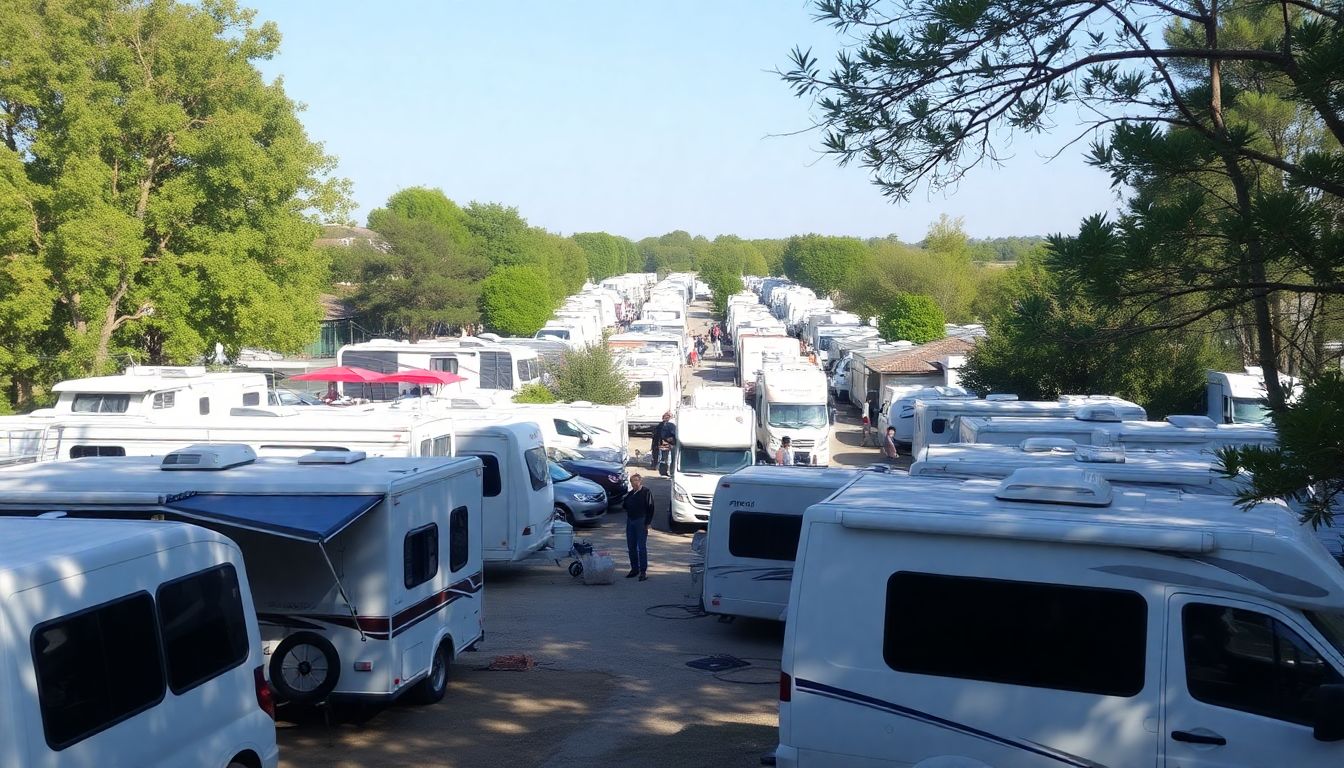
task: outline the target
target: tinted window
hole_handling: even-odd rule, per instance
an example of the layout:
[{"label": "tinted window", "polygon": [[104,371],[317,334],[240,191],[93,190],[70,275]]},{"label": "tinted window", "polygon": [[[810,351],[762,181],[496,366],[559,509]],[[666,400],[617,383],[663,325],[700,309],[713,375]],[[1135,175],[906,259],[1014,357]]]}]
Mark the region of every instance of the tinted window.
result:
[{"label": "tinted window", "polygon": [[641,381],[638,384],[639,388],[638,397],[662,397],[664,390],[662,381]]},{"label": "tinted window", "polygon": [[243,663],[247,658],[249,646],[241,592],[236,571],[231,564],[224,565],[160,586],[157,596],[169,685],[175,694],[181,694]]},{"label": "tinted window", "polygon": [[100,456],[126,456],[125,448],[120,446],[105,446],[77,445],[71,447],[69,453],[71,459],[78,458]]},{"label": "tinted window", "polygon": [[432,579],[438,572],[438,530],[436,524],[431,524],[409,532],[404,539],[404,586],[409,589]]},{"label": "tinted window", "polygon": [[803,517],[796,515],[785,515],[754,512],[734,512],[729,518],[729,552],[735,557],[788,561],[795,561]]},{"label": "tinted window", "polygon": [[433,439],[433,456],[451,456],[451,441],[449,436],[438,436]]},{"label": "tinted window", "polygon": [[934,434],[942,434],[946,429],[948,419],[934,419],[931,424],[931,432]]},{"label": "tinted window", "polygon": [[899,572],[888,579],[883,651],[886,663],[896,671],[1115,696],[1132,696],[1143,690],[1146,642],[1146,603],[1139,594],[1128,591]]},{"label": "tinted window", "polygon": [[469,523],[468,508],[464,506],[454,509],[450,514],[450,572],[457,572],[467,565],[469,557]]},{"label": "tinted window", "polygon": [[164,696],[164,672],[152,597],[142,592],[92,609],[41,624],[32,631],[32,648],[44,733],[48,744],[58,751],[155,705]]},{"label": "tinted window", "polygon": [[540,491],[549,484],[549,470],[548,461],[543,447],[539,446],[525,450],[524,457],[533,491]]},{"label": "tinted window", "polygon": [[524,359],[516,362],[518,379],[523,382],[534,380],[540,376],[540,367],[538,361],[534,359]]},{"label": "tinted window", "polygon": [[477,456],[483,462],[483,497],[495,497],[499,495],[502,489],[502,482],[498,459],[495,455],[477,453],[475,454],[465,454]]},{"label": "tinted window", "polygon": [[563,419],[554,419],[554,425],[557,433],[562,436],[578,438],[582,437],[584,433],[580,430],[578,426],[567,420]]},{"label": "tinted window", "polygon": [[210,412],[210,402],[208,397],[201,397],[198,402],[199,412],[200,415],[208,415]]},{"label": "tinted window", "polygon": [[1315,706],[1313,694],[1320,684],[1341,684],[1341,677],[1302,637],[1280,621],[1260,613],[1212,604],[1187,604],[1182,611],[1187,687],[1192,697],[1205,703],[1305,725],[1313,724]]},{"label": "tinted window", "polygon": [[[260,392],[247,392],[243,394],[243,406],[255,406],[260,405]],[[290,397],[293,398],[292,394]]]},{"label": "tinted window", "polygon": [[72,407],[73,411],[79,413],[124,413],[128,410],[130,399],[130,394],[76,394]]},{"label": "tinted window", "polygon": [[430,359],[430,370],[449,372],[455,374],[459,373],[459,362],[457,358],[453,357],[435,357]]},{"label": "tinted window", "polygon": [[152,407],[155,409],[166,409],[175,407],[175,398],[176,392],[162,392],[154,394]]},{"label": "tinted window", "polygon": [[551,462],[549,465],[549,471],[550,477],[553,482],[562,482],[576,476],[558,464]]}]

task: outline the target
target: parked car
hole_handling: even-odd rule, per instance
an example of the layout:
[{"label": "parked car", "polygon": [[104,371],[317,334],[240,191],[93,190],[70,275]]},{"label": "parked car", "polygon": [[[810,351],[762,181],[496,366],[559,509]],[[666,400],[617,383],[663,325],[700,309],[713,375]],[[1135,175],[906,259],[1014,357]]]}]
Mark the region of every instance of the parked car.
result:
[{"label": "parked car", "polygon": [[619,505],[628,491],[628,475],[625,466],[618,462],[591,457],[581,450],[552,446],[547,449],[551,459],[565,469],[597,484],[605,490],[608,506]]},{"label": "parked car", "polygon": [[607,500],[605,491],[601,486],[574,473],[552,461],[548,463],[554,492],[555,511],[566,521],[572,524],[597,522],[607,511]]},{"label": "parked car", "polygon": [[321,399],[310,393],[286,389],[273,389],[268,394],[268,401],[270,406],[311,406],[324,404]]}]

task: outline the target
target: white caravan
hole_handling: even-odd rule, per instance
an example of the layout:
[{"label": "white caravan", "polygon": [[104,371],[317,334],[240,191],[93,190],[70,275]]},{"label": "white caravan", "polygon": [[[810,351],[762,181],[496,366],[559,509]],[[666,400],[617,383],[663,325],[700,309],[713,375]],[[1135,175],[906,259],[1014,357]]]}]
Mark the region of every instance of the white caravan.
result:
[{"label": "white caravan", "polygon": [[742,404],[739,391],[737,404],[733,406],[681,407],[676,412],[677,440],[673,449],[671,520],[674,524],[704,523],[709,519],[716,488],[721,477],[753,464],[754,433],[752,409]]},{"label": "white caravan", "polygon": [[1076,395],[1063,395],[1056,401],[1040,401],[953,399],[915,400],[911,445],[913,455],[918,456],[927,445],[953,443],[959,433],[959,419],[966,417],[992,416],[1006,418],[1030,417],[1071,418],[1083,407],[1105,405],[1122,421],[1145,421],[1148,415],[1141,406],[1116,397],[1103,395],[1082,396]]},{"label": "white caravan", "polygon": [[6,692],[0,710],[0,765],[30,768],[81,768],[113,764],[146,768],[190,768],[227,765],[275,768],[278,764],[273,705],[264,675],[265,660],[240,548],[220,534],[183,523],[35,519],[0,520],[0,658],[0,686]]},{"label": "white caravan", "polygon": [[809,506],[821,501],[862,475],[864,470],[759,465],[748,467],[721,479],[714,495],[706,539],[702,607],[707,613],[782,621],[784,617],[803,514]]},{"label": "white caravan", "polygon": [[[1222,470],[1220,460],[1210,453],[1185,450],[1127,448],[1120,446],[1098,446],[1078,445],[1067,439],[1049,438],[1031,438],[1018,445],[972,444],[961,443],[928,447],[909,469],[910,476],[976,477],[1003,478],[1022,467],[1072,467],[1088,469],[1113,482],[1146,486],[1172,487],[1187,492],[1233,497],[1246,490],[1250,480],[1245,474],[1229,478]],[[1334,525],[1315,528],[1315,535],[1336,559],[1344,558],[1344,518],[1337,518]],[[1289,508],[1300,515],[1302,508],[1295,500],[1287,500]]]},{"label": "white caravan", "polygon": [[675,334],[659,332],[629,332],[607,336],[607,346],[614,351],[643,351],[667,354],[679,360],[684,360],[688,351],[684,334]]},{"label": "white caravan", "polygon": [[1041,766],[1279,766],[1335,768],[1344,756],[1344,571],[1281,503],[1265,503],[1242,511],[1231,498],[1112,486],[1094,473],[1063,469],[1026,469],[1001,481],[867,475],[808,511],[804,517],[792,584],[781,663],[778,766],[1036,767]]},{"label": "white caravan", "polygon": [[948,387],[944,386],[903,388],[898,385],[888,385],[884,392],[874,425],[880,435],[884,436],[887,427],[892,426],[896,428],[895,440],[898,445],[910,445],[913,439],[915,404],[916,400],[972,400],[977,399],[975,394],[959,387]]},{"label": "white caravan", "polygon": [[745,389],[748,395],[752,394],[758,377],[767,359],[779,362],[798,362],[801,350],[798,340],[788,336],[764,336],[752,335],[736,337],[734,351],[735,357],[737,384]]},{"label": "white caravan", "polygon": [[595,307],[585,307],[568,309],[562,308],[552,314],[556,322],[567,323],[581,327],[585,347],[600,343],[603,333],[600,311]]},{"label": "white caravan", "polygon": [[82,517],[186,520],[230,536],[242,551],[271,684],[281,700],[307,705],[332,698],[389,699],[408,693],[423,704],[443,698],[451,661],[482,638],[481,461],[474,459],[365,458],[358,452],[320,452],[297,458],[258,459],[245,445],[202,445],[155,457],[97,458],[11,468],[0,473],[0,510],[9,515],[55,510]]},{"label": "white caravan", "polygon": [[760,374],[754,392],[757,447],[772,458],[785,436],[790,437],[796,463],[824,466],[829,463],[829,444],[831,428],[826,376],[818,369],[810,365],[767,366]]},{"label": "white caravan", "polygon": [[964,417],[959,420],[958,442],[1017,445],[1026,439],[1036,437],[1067,438],[1082,445],[1117,445],[1129,448],[1165,448],[1212,451],[1224,447],[1254,445],[1270,447],[1277,445],[1277,434],[1273,428],[1256,424],[1215,424],[1204,416],[1171,416],[1164,422],[1121,421],[1103,404],[1082,409],[1071,418],[1026,418]]},{"label": "white caravan", "polygon": [[[379,373],[390,373],[410,368],[444,371],[465,377],[465,381],[443,387],[441,391],[448,396],[476,391],[517,392],[527,385],[541,383],[542,371],[537,351],[525,347],[505,345],[473,337],[427,339],[413,342],[380,339],[342,346],[337,353],[337,365],[361,367]],[[416,385],[348,383],[341,385],[341,391],[347,395],[374,400],[393,400],[405,390]]]},{"label": "white caravan", "polygon": [[549,320],[534,335],[534,339],[545,340],[553,340],[562,342],[572,349],[581,349],[589,345],[589,341],[580,324],[564,320]]},{"label": "white caravan", "polygon": [[[1263,369],[1256,366],[1247,366],[1243,372],[1232,372],[1208,371],[1206,389],[1208,417],[1219,424],[1266,423],[1270,420]],[[1281,375],[1280,380],[1290,401],[1296,395],[1299,388],[1299,381],[1292,376]]]},{"label": "white caravan", "polygon": [[691,405],[697,408],[730,408],[739,407],[745,404],[744,390],[740,387],[706,384],[693,390],[691,394]]},{"label": "white caravan", "polygon": [[662,415],[675,410],[681,399],[681,360],[662,356],[639,355],[631,359],[629,364],[621,367],[626,378],[636,390],[636,395],[628,407],[628,423],[631,430],[649,430],[662,420]]}]

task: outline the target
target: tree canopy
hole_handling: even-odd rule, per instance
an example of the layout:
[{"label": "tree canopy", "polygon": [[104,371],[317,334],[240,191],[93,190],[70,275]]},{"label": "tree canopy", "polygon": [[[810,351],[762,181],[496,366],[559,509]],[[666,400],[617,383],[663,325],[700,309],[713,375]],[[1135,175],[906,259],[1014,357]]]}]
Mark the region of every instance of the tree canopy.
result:
[{"label": "tree canopy", "polygon": [[879,319],[879,330],[883,337],[892,341],[905,340],[920,344],[942,338],[945,334],[945,317],[937,303],[929,296],[905,293],[900,293],[895,296]]},{"label": "tree canopy", "polygon": [[867,250],[862,242],[856,238],[822,236],[813,234],[790,239],[782,255],[782,268],[789,277],[812,288],[820,295],[826,295],[844,288],[852,281],[865,261]]},{"label": "tree canopy", "polygon": [[485,322],[492,331],[508,336],[531,336],[546,323],[558,304],[548,284],[548,276],[540,267],[533,265],[504,267],[494,271],[482,284],[481,304]]}]

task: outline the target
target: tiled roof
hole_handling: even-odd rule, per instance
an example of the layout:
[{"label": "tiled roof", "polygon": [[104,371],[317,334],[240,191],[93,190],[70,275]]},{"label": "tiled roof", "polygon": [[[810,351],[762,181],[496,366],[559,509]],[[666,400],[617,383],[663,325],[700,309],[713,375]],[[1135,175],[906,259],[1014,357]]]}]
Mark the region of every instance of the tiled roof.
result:
[{"label": "tiled roof", "polygon": [[942,370],[942,361],[947,357],[967,354],[973,346],[973,341],[957,337],[948,337],[904,350],[899,350],[877,357],[866,359],[867,367],[874,372],[886,374],[894,374],[907,373],[911,374],[934,373]]}]

